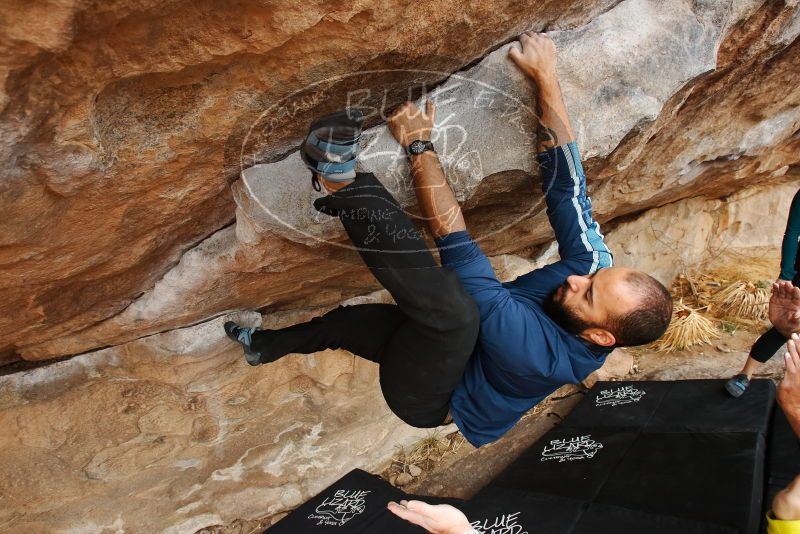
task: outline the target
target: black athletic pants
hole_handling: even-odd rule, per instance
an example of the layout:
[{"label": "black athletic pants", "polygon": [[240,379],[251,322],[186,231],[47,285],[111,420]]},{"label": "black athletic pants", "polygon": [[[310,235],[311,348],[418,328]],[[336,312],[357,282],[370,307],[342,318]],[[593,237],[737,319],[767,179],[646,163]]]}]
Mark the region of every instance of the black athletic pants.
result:
[{"label": "black athletic pants", "polygon": [[[787,338],[784,337],[773,327],[760,336],[751,348],[750,355],[753,359],[762,363],[766,362],[787,342]],[[792,285],[800,287],[800,278],[796,276],[792,281]]]},{"label": "black athletic pants", "polygon": [[369,304],[339,307],[308,322],[277,330],[259,330],[254,333],[251,347],[260,353],[262,363],[273,361],[289,353],[312,353],[326,349],[343,349],[380,364],[380,385],[387,404],[398,417],[414,427],[434,427],[442,424],[448,412],[451,394],[459,382],[477,339],[479,322],[477,306],[451,270],[439,267],[411,221],[392,196],[372,174],[358,174],[353,183],[328,196],[317,199],[314,204],[317,210],[340,218],[345,230],[371,272],[398,304]]}]

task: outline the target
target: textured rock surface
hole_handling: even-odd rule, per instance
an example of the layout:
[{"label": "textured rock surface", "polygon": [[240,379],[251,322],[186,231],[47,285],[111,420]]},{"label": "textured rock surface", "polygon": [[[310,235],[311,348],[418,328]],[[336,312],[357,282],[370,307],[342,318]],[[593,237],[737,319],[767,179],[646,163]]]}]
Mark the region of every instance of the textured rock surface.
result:
[{"label": "textured rock surface", "polygon": [[[183,252],[233,221],[234,209],[228,186],[238,173],[238,155],[248,129],[268,107],[288,94],[321,79],[335,79],[318,98],[282,117],[265,143],[258,139],[254,151],[267,160],[294,148],[311,115],[324,111],[328,96],[346,94],[350,85],[336,83],[336,76],[356,71],[373,71],[350,82],[357,88],[373,90],[372,103],[380,102],[387,87],[387,105],[402,101],[413,81],[377,75],[374,71],[395,67],[433,70],[434,81],[485,54],[488,49],[526,29],[583,23],[613,4],[612,0],[560,3],[540,0],[487,2],[378,0],[305,2],[300,10],[294,1],[262,2],[251,0],[228,4],[182,0],[108,3],[86,0],[35,3],[13,0],[0,5],[0,116],[1,206],[5,215],[0,227],[0,354],[79,331],[121,312],[178,262]],[[198,312],[192,321],[211,316],[234,302],[216,302],[208,310],[186,303]],[[119,342],[121,337],[90,341],[88,349]],[[75,346],[68,343],[49,354],[75,352]],[[150,332],[187,324],[180,321],[154,328]],[[265,298],[249,296],[249,305]]]},{"label": "textured rock surface", "polygon": [[608,244],[614,252],[616,265],[631,266],[645,270],[665,283],[670,283],[680,272],[691,272],[703,263],[747,261],[748,258],[771,258],[774,262],[773,279],[777,279],[785,218],[794,195],[800,186],[800,180],[788,184],[746,189],[723,200],[705,200],[701,198],[691,198],[648,211],[633,220],[620,223],[606,234]]},{"label": "textured rock surface", "polygon": [[[559,50],[559,71],[568,109],[576,119],[574,127],[584,158],[608,155],[638,123],[655,120],[667,99],[689,80],[714,68],[717,46],[728,25],[737,20],[745,6],[739,3],[733,11],[727,3],[690,4],[657,2],[653,0],[627,0],[578,29],[550,33]],[[478,66],[454,76],[428,96],[437,104],[439,127],[434,141],[449,180],[461,200],[470,197],[484,177],[506,171],[534,172],[535,160],[533,124],[535,117],[535,104],[529,82],[507,57],[509,44],[488,55]],[[244,223],[303,242],[338,232],[340,227],[315,211],[310,203],[319,195],[295,177],[308,174],[297,152],[279,162],[254,166],[244,171],[237,200],[242,210],[236,219],[250,218]],[[403,204],[415,202],[405,156],[384,125],[365,132],[362,143],[361,170],[374,173]],[[592,69],[584,67],[595,63],[600,53],[605,59]],[[620,36],[611,43],[607,37],[612,32]]]},{"label": "textured rock surface", "polygon": [[[222,335],[222,318],[201,325],[153,336],[23,373],[0,377],[0,515],[0,529],[4,532],[152,532],[194,532],[205,526],[264,516],[296,506],[353,467],[377,469],[396,449],[427,436],[427,431],[411,428],[392,415],[384,403],[377,382],[377,366],[341,351],[327,351],[308,357],[290,356],[278,366],[250,367],[244,361],[240,349]],[[244,318],[258,324],[257,313]]]},{"label": "textured rock surface", "polygon": [[[34,3],[11,0],[0,5],[0,208],[0,364],[18,359],[42,360],[93,351],[0,380],[0,530],[31,532],[63,531],[192,532],[205,526],[261,517],[290,508],[352,467],[375,468],[401,445],[421,436],[390,415],[379,395],[374,367],[339,351],[286,359],[267,368],[250,369],[221,332],[222,315],[245,309],[262,311],[265,327],[292,324],[344,301],[388,301],[353,252],[347,249],[334,221],[309,220],[307,171],[298,176],[295,149],[311,116],[329,110],[354,93],[369,106],[386,108],[439,82],[440,123],[447,136],[438,141],[472,231],[506,279],[556,257],[532,170],[525,117],[487,106],[486,84],[528,105],[532,94],[505,59],[504,43],[524,29],[548,29],[560,48],[559,73],[584,154],[594,208],[620,263],[648,269],[664,280],[718,252],[776,257],[788,201],[800,182],[800,56],[798,4],[794,1],[722,0],[515,2],[312,1],[299,11],[293,2],[149,2],[70,0]],[[377,115],[371,119],[364,168],[383,171],[393,149]],[[401,161],[382,176],[401,198],[410,198]],[[240,164],[264,163],[263,180],[239,179]],[[264,205],[294,217],[290,230],[263,216]],[[264,112],[311,84],[276,120]]]},{"label": "textured rock surface", "polygon": [[[571,114],[590,153],[603,154],[618,138],[625,124],[632,128],[612,153],[586,161],[596,212],[602,222],[680,199],[701,195],[720,198],[746,186],[789,179],[795,174],[798,155],[798,58],[796,5],[713,2],[682,7],[666,16],[648,2],[627,0],[586,25],[553,35],[565,49],[561,72],[569,105],[587,111],[583,101],[600,102],[597,122],[594,110]],[[329,305],[343,298],[375,289],[374,281],[358,264],[358,258],[348,249],[331,245],[309,246],[294,242],[296,235],[279,236],[272,232],[259,232],[257,211],[241,193],[237,227],[224,227],[183,255],[175,266],[152,285],[137,285],[142,295],[132,302],[126,300],[109,319],[84,321],[80,330],[72,323],[83,315],[71,313],[69,323],[49,322],[54,316],[27,289],[24,301],[37,303],[39,321],[25,323],[30,328],[49,323],[52,327],[35,334],[13,335],[19,355],[32,360],[80,352],[181,326],[238,308],[281,310],[316,304]],[[489,254],[514,252],[551,239],[540,201],[532,203],[530,179],[522,172],[499,172],[484,179],[465,203],[469,226]],[[622,49],[638,42],[652,51],[676,46],[672,33],[693,32],[706,45],[698,60],[669,63],[633,53],[623,61],[615,57],[606,64],[586,52],[610,48],[609,35],[620,41]],[[646,21],[648,16],[656,18],[632,35],[616,33],[611,24],[617,24],[621,13]],[[508,68],[500,51],[483,60],[494,68],[481,65],[467,72],[495,72]],[[673,93],[654,116],[654,105],[664,100],[663,89],[642,82],[642,78],[669,79]],[[519,154],[498,160],[491,153],[483,158],[502,168],[520,159]],[[602,129],[604,119],[610,123],[608,135],[594,141],[587,135]],[[97,299],[105,286],[96,280],[85,296]],[[657,32],[658,16],[671,21],[673,32]],[[6,319],[11,327],[32,316],[18,313]],[[606,66],[594,69],[578,68],[579,60]],[[627,80],[628,92],[612,89],[621,80]],[[578,83],[585,78],[596,80],[588,89]],[[712,66],[717,49],[717,69],[702,75]],[[162,227],[159,239],[173,239]],[[252,155],[260,153],[258,148],[245,144]],[[72,298],[72,307],[85,300]],[[278,165],[290,165],[292,156]],[[649,74],[637,76],[637,68]]]},{"label": "textured rock surface", "polygon": [[[597,155],[585,162],[597,216],[603,222],[685,198],[697,196],[721,198],[747,186],[793,179],[797,172],[800,89],[796,83],[799,57],[796,5],[715,2],[695,4],[676,3],[668,15],[644,0],[626,0],[586,25],[553,34],[565,51],[561,72],[570,105],[582,111],[572,114],[588,153]],[[277,310],[297,308],[314,303],[324,305],[377,288],[351,251],[333,244],[344,238],[337,234],[325,245],[300,244],[296,232],[275,233],[258,213],[254,200],[274,197],[243,194],[243,182],[235,186],[240,205],[236,227],[224,227],[183,255],[158,281],[152,257],[139,256],[148,266],[151,282],[137,284],[138,299],[114,301],[119,308],[108,319],[90,318],[73,308],[96,299],[91,314],[107,307],[100,278],[82,290],[92,294],[70,299],[71,313],[63,323],[47,310],[69,292],[62,290],[45,305],[26,289],[23,301],[35,304],[39,319],[27,323],[26,336],[12,335],[18,354],[32,360],[76,353],[200,321],[215,315],[240,308]],[[462,196],[473,193],[466,203],[469,226],[489,253],[509,253],[545,242],[551,238],[537,190],[514,162],[522,161],[519,151],[497,159],[497,149],[480,157],[480,168],[513,170],[490,175],[477,185],[465,179]],[[684,30],[687,17],[703,53],[671,63],[655,52],[680,48],[672,33],[658,30],[661,17]],[[465,73],[495,73],[508,67],[500,50],[480,64]],[[638,32],[613,28],[620,18],[634,18],[642,23]],[[9,322],[9,328],[31,318],[26,305]],[[291,190],[308,178],[306,173],[282,183]],[[19,302],[23,290],[14,289],[5,302]],[[294,155],[272,165],[292,168]],[[577,68],[580,61],[602,65],[597,69]],[[162,226],[159,239],[172,240],[170,230]],[[137,246],[126,249],[127,267],[140,264],[127,257]],[[249,154],[261,154],[262,149],[245,144]],[[205,220],[201,211],[193,211],[194,221]],[[623,61],[612,53],[630,50]],[[643,83],[655,75],[663,84]],[[598,52],[610,50],[607,64]],[[108,253],[94,248],[91,257]],[[607,136],[598,136],[607,121]],[[292,205],[280,196],[279,206]],[[263,180],[255,189],[267,187]]]}]

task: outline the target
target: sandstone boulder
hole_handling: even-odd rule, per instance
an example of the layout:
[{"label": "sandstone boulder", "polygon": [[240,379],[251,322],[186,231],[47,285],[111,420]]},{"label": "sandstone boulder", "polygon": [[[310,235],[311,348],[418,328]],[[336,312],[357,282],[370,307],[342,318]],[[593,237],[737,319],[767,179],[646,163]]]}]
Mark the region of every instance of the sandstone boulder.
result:
[{"label": "sandstone boulder", "polygon": [[[504,58],[510,41],[523,30],[547,30],[560,47],[559,73],[583,153],[595,213],[620,264],[643,268],[667,283],[677,273],[717,258],[767,257],[775,264],[788,202],[800,183],[800,19],[797,2],[746,0],[645,0],[433,2],[422,5],[400,0],[309,3],[300,11],[293,2],[112,2],[9,0],[0,7],[0,206],[6,209],[0,227],[0,364],[26,359],[4,369],[0,387],[0,528],[23,532],[188,532],[285,513],[354,466],[376,471],[397,449],[425,436],[394,418],[381,398],[374,365],[340,351],[296,356],[254,370],[243,363],[240,349],[224,337],[220,324],[231,314],[268,328],[300,322],[344,302],[389,302],[333,221],[317,218],[307,207],[313,197],[295,151],[311,117],[339,106],[349,96],[383,112],[406,98],[418,99],[424,86],[439,102],[440,150],[472,231],[504,281],[557,259],[531,158],[531,123],[501,105],[510,101],[524,112],[531,107],[532,90]],[[377,112],[369,120],[362,168],[379,174],[414,214],[405,171]],[[631,361],[623,353],[605,371],[620,377]],[[293,99],[275,119],[265,111]],[[679,376],[681,362],[669,360],[674,369],[657,377]],[[502,452],[504,461],[529,438]],[[518,434],[542,426],[531,420]],[[731,352],[731,370],[743,355]]]}]

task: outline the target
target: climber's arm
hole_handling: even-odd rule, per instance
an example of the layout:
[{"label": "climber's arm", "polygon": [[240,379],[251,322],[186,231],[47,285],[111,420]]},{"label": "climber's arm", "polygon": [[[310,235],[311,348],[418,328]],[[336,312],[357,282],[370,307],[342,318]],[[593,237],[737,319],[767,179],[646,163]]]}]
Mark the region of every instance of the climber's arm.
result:
[{"label": "climber's arm", "polygon": [[[497,278],[488,259],[468,234],[460,207],[445,178],[436,154],[429,150],[420,155],[411,156],[411,170],[421,214],[427,219],[439,250],[442,266],[450,269],[456,273],[465,289],[477,304],[482,320],[492,312],[502,308],[512,300],[508,291]],[[424,113],[411,102],[404,103],[388,120],[389,129],[401,145],[405,148],[416,139],[429,141],[434,123],[434,106],[429,100]]]},{"label": "climber's arm", "polygon": [[543,34],[523,34],[520,39],[521,50],[511,47],[509,55],[522,71],[532,78],[538,87],[537,104],[539,123],[538,161],[542,176],[542,186],[547,205],[547,214],[559,245],[560,264],[564,265],[569,273],[585,275],[612,264],[612,256],[605,243],[598,224],[593,218],[591,202],[586,193],[586,181],[579,154],[556,75],[556,52],[554,43]]},{"label": "climber's arm", "polygon": [[[420,211],[427,222],[434,237],[441,237],[454,232],[466,230],[465,222],[459,205],[444,175],[436,153],[432,151],[426,151],[419,155],[410,156],[411,173]],[[430,141],[435,117],[435,109],[432,101],[427,101],[425,112],[419,110],[415,104],[406,102],[388,118],[388,125],[391,132],[405,150],[411,142],[417,140]]]}]

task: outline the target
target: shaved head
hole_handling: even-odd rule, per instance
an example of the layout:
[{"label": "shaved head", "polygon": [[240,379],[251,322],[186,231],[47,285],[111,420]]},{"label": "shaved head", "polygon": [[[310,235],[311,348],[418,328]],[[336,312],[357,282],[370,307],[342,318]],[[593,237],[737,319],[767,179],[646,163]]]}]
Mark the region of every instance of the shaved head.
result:
[{"label": "shaved head", "polygon": [[632,346],[646,344],[658,339],[666,330],[672,316],[672,299],[670,293],[659,281],[643,272],[623,267],[609,267],[585,276],[573,275],[568,277],[562,286],[556,289],[544,304],[544,308],[550,317],[569,332],[601,346]]}]

